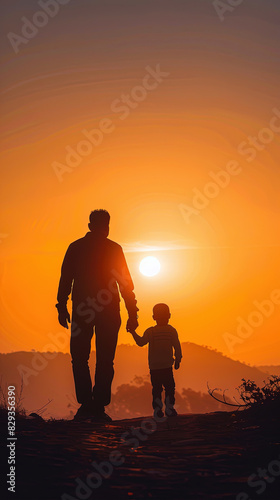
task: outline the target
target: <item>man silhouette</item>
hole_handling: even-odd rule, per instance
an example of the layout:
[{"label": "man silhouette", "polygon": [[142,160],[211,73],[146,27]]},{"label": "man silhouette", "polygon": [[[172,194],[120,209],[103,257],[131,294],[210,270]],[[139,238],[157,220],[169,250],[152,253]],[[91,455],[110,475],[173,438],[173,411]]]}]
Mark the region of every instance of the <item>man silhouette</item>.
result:
[{"label": "man silhouette", "polygon": [[[81,405],[76,414],[74,419],[81,419],[91,417],[98,420],[111,421],[110,417],[105,413],[105,408],[111,401],[111,386],[114,374],[113,366],[118,334],[121,323],[119,289],[124,300],[128,313],[127,330],[132,330],[138,327],[137,314],[138,309],[136,303],[133,284],[121,246],[108,239],[110,216],[106,210],[94,210],[90,215],[89,232],[82,238],[70,244],[63,261],[56,304],[59,322],[63,327],[68,328],[70,317],[67,307],[68,298],[72,289],[72,316],[70,350],[72,358],[72,364],[77,400]],[[88,364],[91,348],[91,341],[93,333],[95,329],[96,343],[96,358],[95,383],[93,388]]]}]

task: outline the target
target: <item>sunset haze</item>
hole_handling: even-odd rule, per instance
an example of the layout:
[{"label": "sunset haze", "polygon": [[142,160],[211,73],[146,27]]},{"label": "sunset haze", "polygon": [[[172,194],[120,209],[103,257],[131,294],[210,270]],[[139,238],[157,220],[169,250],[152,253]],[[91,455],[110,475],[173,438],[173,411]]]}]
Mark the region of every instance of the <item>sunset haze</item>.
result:
[{"label": "sunset haze", "polygon": [[[139,313],[139,334],[153,324],[152,307],[160,301],[168,304],[171,311],[170,323],[177,329],[181,341],[210,346],[235,360],[256,365],[280,365],[279,321],[280,317],[279,225],[280,79],[280,4],[276,1],[246,0],[220,20],[212,1],[194,0],[127,0],[69,1],[30,39],[14,47],[8,34],[12,32],[22,36],[23,17],[31,20],[39,8],[37,1],[5,1],[2,6],[1,153],[2,182],[0,191],[2,214],[0,230],[1,272],[1,352],[59,350],[69,352],[68,342],[61,344],[61,335],[71,335],[58,324],[55,306],[62,259],[69,244],[86,234],[90,211],[100,208],[108,210],[111,216],[109,238],[122,245],[134,283]],[[161,270],[151,278],[140,273],[139,264],[147,256],[157,257]],[[122,302],[122,323],[118,344],[135,344],[125,329],[127,313]]]}]

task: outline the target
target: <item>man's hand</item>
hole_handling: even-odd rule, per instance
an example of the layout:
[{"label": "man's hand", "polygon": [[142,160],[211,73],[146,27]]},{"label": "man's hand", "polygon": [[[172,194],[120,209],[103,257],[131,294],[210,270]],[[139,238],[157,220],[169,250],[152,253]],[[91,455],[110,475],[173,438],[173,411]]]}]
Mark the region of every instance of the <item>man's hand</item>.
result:
[{"label": "man's hand", "polygon": [[174,366],[175,370],[178,370],[180,366],[180,361],[175,359],[175,362]]},{"label": "man's hand", "polygon": [[129,317],[127,322],[126,329],[128,332],[135,331],[139,325],[138,322],[137,317]]},{"label": "man's hand", "polygon": [[65,311],[59,311],[58,314],[58,320],[61,326],[62,326],[67,329],[68,329],[68,323],[70,323],[70,315],[67,309],[63,310]]}]

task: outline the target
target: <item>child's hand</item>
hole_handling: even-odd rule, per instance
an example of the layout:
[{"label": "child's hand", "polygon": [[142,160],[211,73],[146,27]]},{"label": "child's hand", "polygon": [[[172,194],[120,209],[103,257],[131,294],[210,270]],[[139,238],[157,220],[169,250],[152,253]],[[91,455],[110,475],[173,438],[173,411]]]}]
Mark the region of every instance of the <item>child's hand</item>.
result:
[{"label": "child's hand", "polygon": [[137,319],[137,317],[129,317],[127,321],[126,330],[131,333],[131,332],[136,330],[137,329],[139,325]]},{"label": "child's hand", "polygon": [[175,361],[175,365],[174,366],[175,370],[178,370],[180,366],[180,361],[176,360]]}]

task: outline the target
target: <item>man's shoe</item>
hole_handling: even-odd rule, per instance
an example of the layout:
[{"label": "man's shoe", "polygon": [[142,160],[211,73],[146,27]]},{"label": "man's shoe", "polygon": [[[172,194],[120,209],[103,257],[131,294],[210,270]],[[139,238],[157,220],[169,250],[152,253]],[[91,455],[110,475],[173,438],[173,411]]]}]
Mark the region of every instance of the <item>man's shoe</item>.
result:
[{"label": "man's shoe", "polygon": [[168,417],[176,417],[178,415],[176,410],[174,409],[176,408],[170,407],[168,408],[166,408],[165,411],[165,415]]},{"label": "man's shoe", "polygon": [[100,422],[112,422],[112,418],[107,414],[106,415],[105,410],[101,411],[94,411],[92,418],[93,421]]},{"label": "man's shoe", "polygon": [[93,416],[93,409],[91,401],[90,403],[88,403],[82,404],[76,413],[74,417],[74,420],[77,421],[81,421],[89,419]]}]

